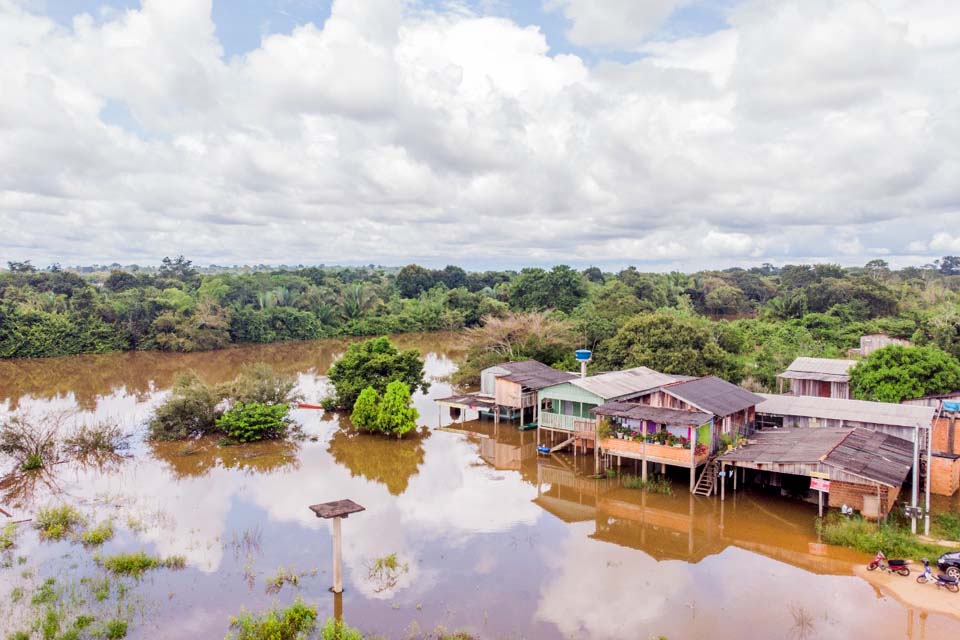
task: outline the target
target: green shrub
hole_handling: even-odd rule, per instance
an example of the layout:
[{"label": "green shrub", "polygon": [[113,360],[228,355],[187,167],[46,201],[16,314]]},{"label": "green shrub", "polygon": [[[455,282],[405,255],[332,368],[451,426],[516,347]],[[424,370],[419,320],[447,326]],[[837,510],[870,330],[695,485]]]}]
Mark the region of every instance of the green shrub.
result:
[{"label": "green shrub", "polygon": [[140,576],[147,571],[160,568],[181,569],[185,567],[185,558],[181,556],[172,556],[164,559],[156,556],[149,556],[144,551],[133,553],[120,553],[104,558],[98,557],[94,558],[103,568],[115,574],[121,575]]},{"label": "green shrub", "polygon": [[278,373],[267,363],[257,363],[243,368],[239,376],[234,380],[226,385],[223,393],[238,403],[257,403],[270,405],[281,404],[289,404],[297,400],[298,396],[294,392],[296,385],[296,378],[292,375]]},{"label": "green shrub", "polygon": [[239,403],[220,417],[216,423],[217,428],[231,438],[240,442],[250,442],[268,439],[274,439],[282,437],[291,421],[288,417],[289,405],[285,404],[268,405],[256,402],[245,404]]},{"label": "green shrub", "polygon": [[671,482],[665,477],[657,475],[644,481],[641,476],[625,475],[622,478],[622,486],[625,488],[642,490],[649,493],[668,495],[673,495],[673,490]]},{"label": "green shrub", "polygon": [[387,338],[383,337],[352,344],[341,359],[334,363],[329,372],[329,379],[336,392],[336,403],[339,408],[348,409],[353,407],[361,391],[368,387],[372,387],[382,394],[391,381],[403,381],[412,389],[418,388],[425,392],[429,389],[429,384],[425,380],[423,374],[423,363],[420,359],[419,352],[415,350],[399,351]]},{"label": "green shrub", "polygon": [[316,624],[317,613],[315,608],[306,604],[298,598],[290,607],[280,610],[274,610],[258,615],[242,612],[240,616],[232,619],[230,627],[237,633],[228,635],[227,639],[242,640],[298,640],[305,639],[314,628]]},{"label": "green shrub", "polygon": [[111,520],[107,520],[93,527],[88,529],[81,534],[81,541],[85,544],[91,546],[98,546],[111,539],[114,534],[113,524]]},{"label": "green shrub", "polygon": [[373,431],[378,429],[378,425],[379,409],[381,401],[380,394],[372,387],[367,387],[359,395],[353,407],[353,411],[351,414],[351,421],[355,427],[365,430]]},{"label": "green shrub", "polygon": [[215,431],[217,419],[221,416],[218,407],[223,398],[221,390],[206,384],[195,374],[185,374],[178,379],[174,387],[171,397],[156,410],[149,424],[149,438],[155,440],[177,440],[211,433]]},{"label": "green shrub", "polygon": [[321,640],[364,640],[362,633],[356,629],[351,627],[340,621],[333,619],[327,619],[322,628],[320,636]]},{"label": "green shrub", "polygon": [[34,521],[34,525],[40,532],[41,538],[56,540],[60,540],[83,524],[84,520],[78,511],[71,506],[65,504],[59,506],[43,508],[37,511]]},{"label": "green shrub", "polygon": [[419,415],[416,409],[411,406],[411,396],[410,389],[404,382],[395,381],[388,384],[384,396],[380,403],[377,424],[380,431],[389,434],[394,434],[400,437],[404,434],[416,428],[416,421]]}]

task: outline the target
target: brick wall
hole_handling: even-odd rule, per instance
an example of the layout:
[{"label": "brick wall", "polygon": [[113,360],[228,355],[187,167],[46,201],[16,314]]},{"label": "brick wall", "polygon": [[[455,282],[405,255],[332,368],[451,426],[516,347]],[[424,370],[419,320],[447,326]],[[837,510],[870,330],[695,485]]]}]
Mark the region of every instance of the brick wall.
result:
[{"label": "brick wall", "polygon": [[931,459],[931,492],[938,495],[952,496],[960,486],[960,458],[941,456],[934,454]]},{"label": "brick wall", "polygon": [[[877,496],[877,487],[870,485],[863,485],[831,480],[830,486],[828,506],[838,508],[844,504],[852,507],[858,511],[863,511],[863,495]],[[884,513],[888,512],[892,505],[898,497],[899,489],[890,489],[886,487],[880,487],[881,509]]]},{"label": "brick wall", "polygon": [[[949,443],[949,433],[950,419],[943,417],[934,421],[933,430],[933,437],[932,448],[934,452],[950,452]],[[954,428],[952,453],[960,454],[960,420],[956,420]]]}]

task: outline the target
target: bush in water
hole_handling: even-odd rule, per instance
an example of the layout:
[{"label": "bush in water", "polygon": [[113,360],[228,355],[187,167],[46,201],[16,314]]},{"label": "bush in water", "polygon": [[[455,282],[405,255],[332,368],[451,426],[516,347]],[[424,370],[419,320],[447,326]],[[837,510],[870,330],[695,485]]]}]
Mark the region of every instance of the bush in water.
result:
[{"label": "bush in water", "polygon": [[250,442],[283,437],[290,422],[288,417],[289,405],[284,403],[280,404],[268,405],[256,402],[245,404],[239,403],[220,417],[216,423],[217,428],[230,438],[242,442]]}]

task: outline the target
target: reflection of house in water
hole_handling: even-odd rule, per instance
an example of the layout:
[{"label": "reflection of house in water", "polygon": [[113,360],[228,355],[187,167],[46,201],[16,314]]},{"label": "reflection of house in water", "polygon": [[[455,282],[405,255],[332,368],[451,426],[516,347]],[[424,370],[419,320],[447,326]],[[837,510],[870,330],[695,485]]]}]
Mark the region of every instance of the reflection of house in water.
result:
[{"label": "reflection of house in water", "polygon": [[560,458],[552,457],[538,463],[538,495],[535,501],[541,508],[565,522],[594,522],[593,539],[639,550],[659,561],[676,560],[697,563],[732,546],[763,555],[816,573],[849,574],[853,554],[845,549],[824,546],[815,542],[809,512],[805,505],[773,499],[767,496],[742,493],[725,502],[706,500],[686,493],[670,496],[623,488],[617,478],[595,480],[578,474]]},{"label": "reflection of house in water", "polygon": [[501,426],[488,421],[472,421],[453,425],[442,429],[444,431],[464,434],[472,441],[477,443],[481,459],[495,469],[506,471],[519,471],[524,479],[532,483],[534,479],[534,466],[537,455],[535,433]]}]

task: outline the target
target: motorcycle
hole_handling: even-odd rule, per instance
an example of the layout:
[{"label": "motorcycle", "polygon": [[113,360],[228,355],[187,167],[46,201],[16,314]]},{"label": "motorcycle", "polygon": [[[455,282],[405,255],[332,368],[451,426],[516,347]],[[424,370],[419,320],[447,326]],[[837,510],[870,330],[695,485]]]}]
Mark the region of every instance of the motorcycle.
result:
[{"label": "motorcycle", "polygon": [[897,573],[903,576],[907,576],[911,573],[906,560],[900,559],[893,559],[887,560],[882,551],[878,551],[877,555],[867,566],[867,570],[872,571],[878,568],[891,573]]},{"label": "motorcycle", "polygon": [[924,570],[922,574],[917,577],[917,582],[921,584],[929,583],[935,583],[938,588],[945,587],[947,590],[955,593],[960,591],[960,579],[943,574],[934,574],[931,569],[928,558],[923,558]]}]

